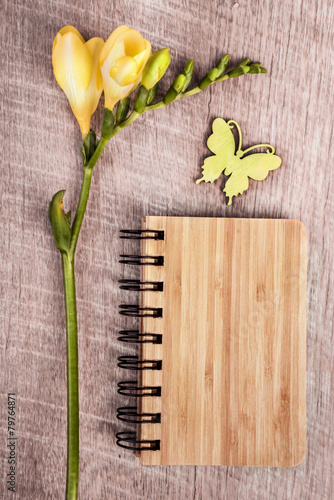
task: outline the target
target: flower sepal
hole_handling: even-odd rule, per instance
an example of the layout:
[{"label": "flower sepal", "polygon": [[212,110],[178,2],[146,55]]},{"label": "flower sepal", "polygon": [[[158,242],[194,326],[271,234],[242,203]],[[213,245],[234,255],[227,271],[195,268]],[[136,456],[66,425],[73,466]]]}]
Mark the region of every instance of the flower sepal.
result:
[{"label": "flower sepal", "polygon": [[115,119],[114,114],[112,110],[106,107],[104,109],[101,128],[101,137],[106,140],[108,141],[111,139],[113,130],[114,128],[114,123]]},{"label": "flower sepal", "polygon": [[81,147],[81,151],[84,165],[85,167],[92,157],[95,151],[97,144],[96,136],[95,132],[91,129],[89,133],[83,138],[82,146]]},{"label": "flower sepal", "polygon": [[142,114],[147,103],[148,96],[149,94],[149,90],[145,88],[145,87],[141,85],[135,99],[134,104],[134,109],[137,113]]},{"label": "flower sepal", "polygon": [[150,89],[148,95],[147,99],[147,103],[145,104],[149,105],[153,102],[156,96],[159,86],[159,82],[157,82],[155,86]]},{"label": "flower sepal", "polygon": [[70,247],[71,235],[72,234],[70,225],[71,213],[70,211],[64,214],[63,207],[63,197],[65,193],[65,190],[61,190],[54,195],[50,203],[49,208],[49,218],[51,225],[55,241],[56,248],[63,252],[67,253]]},{"label": "flower sepal", "polygon": [[116,123],[118,124],[123,122],[127,117],[129,111],[130,105],[130,99],[131,98],[127,97],[118,102],[116,113]]}]

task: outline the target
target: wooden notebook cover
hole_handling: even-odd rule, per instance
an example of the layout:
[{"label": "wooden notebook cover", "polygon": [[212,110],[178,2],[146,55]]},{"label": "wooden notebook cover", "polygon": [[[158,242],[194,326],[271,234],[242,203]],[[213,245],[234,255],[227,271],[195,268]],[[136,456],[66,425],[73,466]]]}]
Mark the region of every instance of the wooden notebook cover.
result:
[{"label": "wooden notebook cover", "polygon": [[164,255],[164,267],[143,266],[142,281],[163,281],[163,292],[142,292],[142,306],[163,308],[163,318],[144,318],[141,323],[142,332],[162,333],[163,345],[142,344],[140,356],[142,360],[162,359],[162,371],[141,371],[141,383],[145,386],[162,386],[161,397],[140,397],[142,412],[161,412],[161,424],[141,424],[141,439],[160,439],[160,451],[141,451],[142,465],[217,465],[296,466],[304,459],[306,452],[306,298],[307,276],[307,233],[302,223],[296,220],[284,220],[213,218],[148,217],[143,220],[143,228],[165,230],[165,241],[143,240],[142,255]]}]

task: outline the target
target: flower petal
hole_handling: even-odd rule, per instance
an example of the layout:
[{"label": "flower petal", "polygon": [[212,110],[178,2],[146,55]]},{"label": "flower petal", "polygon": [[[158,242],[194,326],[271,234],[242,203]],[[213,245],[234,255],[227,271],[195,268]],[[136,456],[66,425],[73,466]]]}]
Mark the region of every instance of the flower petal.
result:
[{"label": "flower petal", "polygon": [[100,59],[101,71],[104,85],[105,101],[105,107],[111,110],[117,102],[130,94],[140,81],[142,71],[151,53],[151,47],[149,42],[142,37],[140,33],[125,26],[121,26],[115,30],[108,39],[101,52]]},{"label": "flower petal", "polygon": [[141,81],[143,71],[146,64],[148,60],[151,55],[151,45],[149,41],[145,40],[146,48],[145,56],[142,62],[142,65],[139,72],[137,81],[135,83],[133,90],[138,86]]},{"label": "flower petal", "polygon": [[115,65],[110,71],[110,75],[118,84],[122,86],[127,85],[134,82],[137,78],[138,67],[136,61],[131,57],[124,55],[117,60]]},{"label": "flower petal", "polygon": [[78,30],[74,27],[70,25],[66,25],[68,26],[63,27],[57,34],[54,40],[53,46],[53,50],[54,50],[55,44],[58,37],[58,35],[64,36],[67,33],[72,33],[76,35],[84,44],[86,42]]},{"label": "flower petal", "polygon": [[[123,34],[131,30],[127,26],[123,25],[114,30],[113,32],[109,37],[105,43],[105,44],[101,52],[100,59],[100,63],[101,67],[103,65],[111,50],[115,42],[121,34]],[[124,48],[123,51],[124,53]]]},{"label": "flower petal", "polygon": [[125,53],[127,56],[134,57],[145,50],[145,41],[141,35],[137,30],[129,30],[129,32],[125,33],[124,40],[124,45]]},{"label": "flower petal", "polygon": [[[85,44],[91,55],[93,63],[93,72],[92,70],[93,75],[96,74],[96,79],[95,84],[98,91],[102,93],[103,85],[101,71],[99,63],[99,57],[104,45],[104,41],[98,37],[96,37],[89,40]],[[92,78],[91,85],[93,82],[94,78]]]},{"label": "flower petal", "polygon": [[65,35],[58,34],[55,41],[52,60],[54,72],[57,82],[67,95],[69,99],[79,91],[85,91],[90,83],[92,72],[92,58],[89,51],[85,45],[77,35],[68,31]]}]

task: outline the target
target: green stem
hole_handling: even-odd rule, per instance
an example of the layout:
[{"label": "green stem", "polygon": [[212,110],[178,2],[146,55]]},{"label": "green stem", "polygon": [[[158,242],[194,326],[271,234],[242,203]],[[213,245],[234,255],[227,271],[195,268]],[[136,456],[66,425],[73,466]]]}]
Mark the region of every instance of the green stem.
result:
[{"label": "green stem", "polygon": [[92,157],[87,164],[86,167],[92,170],[96,163],[105,147],[108,142],[108,140],[102,137],[101,138]]},{"label": "green stem", "polygon": [[66,318],[67,352],[67,415],[68,420],[67,435],[67,467],[66,500],[77,500],[79,468],[79,421],[78,364],[77,322],[74,265],[74,257],[76,246],[87,204],[90,188],[93,168],[108,141],[103,138],[101,138],[92,158],[84,168],[83,178],[80,195],[72,227],[72,232],[69,252],[62,252],[62,260],[64,287]]},{"label": "green stem", "polygon": [[90,188],[91,182],[92,170],[84,166],[84,171],[83,178],[80,195],[75,216],[73,222],[72,229],[72,233],[70,245],[69,254],[74,257],[75,250],[85,211],[88,199]]},{"label": "green stem", "polygon": [[[132,123],[140,116],[146,112],[149,111],[163,108],[169,105],[164,103],[163,100],[145,107],[142,113],[138,113],[134,110],[127,119],[123,122],[115,126],[113,131],[112,136],[113,137],[120,132],[123,128]],[[200,92],[205,89],[201,89],[198,85],[192,89],[179,94],[173,102],[181,98],[196,94]],[[229,79],[228,74],[214,80],[217,82],[223,81]]]},{"label": "green stem", "polygon": [[[173,102],[174,102],[179,99],[185,97],[199,93],[203,89],[201,89],[197,86],[190,90],[183,93],[180,93]],[[144,112],[157,109],[160,109],[167,106],[162,100],[156,103],[146,107],[144,110]]]},{"label": "green stem", "polygon": [[125,121],[120,123],[115,126],[113,131],[112,136],[113,137],[118,133],[125,127],[128,125],[129,125],[135,121],[141,114],[137,113],[136,111],[132,111],[132,112],[129,116]]},{"label": "green stem", "polygon": [[101,154],[108,141],[103,138],[101,138],[93,155],[90,160],[84,168],[83,179],[78,203],[75,216],[73,221],[72,230],[71,242],[70,244],[69,255],[74,256],[78,238],[86,208],[90,189],[92,172],[93,168]]},{"label": "green stem", "polygon": [[62,251],[62,260],[64,287],[66,318],[67,352],[67,404],[68,408],[67,417],[67,472],[66,495],[66,500],[77,500],[79,468],[79,405],[78,382],[78,360],[77,327],[76,301],[75,288],[74,265],[74,258]]},{"label": "green stem", "polygon": [[[156,103],[145,107],[142,113],[138,113],[135,111],[132,112],[129,117],[125,121],[121,123],[116,125],[113,131],[112,136],[113,137],[120,132],[123,128],[132,123],[140,116],[148,111],[159,109],[166,107],[167,105],[162,100]],[[197,85],[197,87],[178,95],[175,100],[175,101],[181,98],[185,97],[199,93],[201,90]]]}]

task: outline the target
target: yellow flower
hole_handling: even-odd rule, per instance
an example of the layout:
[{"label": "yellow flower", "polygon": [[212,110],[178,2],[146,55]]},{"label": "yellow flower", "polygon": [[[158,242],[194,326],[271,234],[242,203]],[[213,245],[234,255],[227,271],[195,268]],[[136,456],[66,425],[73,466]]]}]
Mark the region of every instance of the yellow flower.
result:
[{"label": "yellow flower", "polygon": [[103,88],[101,73],[99,63],[99,57],[104,43],[101,38],[93,38],[85,42],[78,30],[71,26],[66,26],[59,31],[55,38],[53,45],[53,49],[52,60],[55,78],[60,86],[64,91],[68,99],[74,114],[80,126],[83,137],[89,133],[90,129],[90,120],[97,107]]},{"label": "yellow flower", "polygon": [[120,26],[110,35],[103,48],[100,55],[100,63],[104,87],[105,99],[105,107],[112,110],[116,103],[130,94],[137,86],[140,82],[143,70],[148,59],[151,53],[151,46],[149,42],[142,37],[138,31],[130,29],[126,26]]}]

